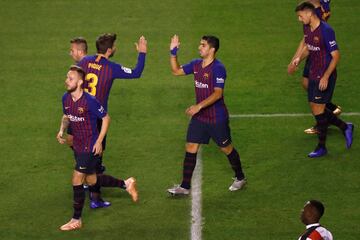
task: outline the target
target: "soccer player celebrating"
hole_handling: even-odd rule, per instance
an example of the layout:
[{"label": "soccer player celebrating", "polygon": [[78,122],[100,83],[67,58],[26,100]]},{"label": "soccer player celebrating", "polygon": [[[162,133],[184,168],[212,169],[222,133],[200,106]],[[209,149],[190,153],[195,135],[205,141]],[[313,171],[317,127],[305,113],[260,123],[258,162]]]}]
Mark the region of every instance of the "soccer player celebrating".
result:
[{"label": "soccer player celebrating", "polygon": [[226,71],[224,65],[214,57],[219,47],[219,39],[214,36],[203,36],[200,41],[199,52],[201,59],[196,59],[185,65],[180,66],[177,59],[177,53],[180,44],[178,35],[174,35],[171,40],[170,47],[170,61],[172,73],[177,76],[194,74],[196,100],[196,104],[192,105],[186,109],[185,113],[192,117],[188,127],[187,136],[186,151],[183,166],[183,177],[181,185],[168,189],[168,192],[174,195],[188,195],[191,187],[191,179],[196,163],[196,158],[200,145],[209,143],[211,137],[226,155],[235,173],[234,181],[229,188],[230,191],[235,191],[241,189],[246,183],[244,174],[242,168],[239,154],[233,146],[231,140],[229,124],[229,115],[224,100],[223,93],[226,76]]},{"label": "soccer player celebrating", "polygon": [[306,231],[300,236],[298,240],[332,240],[333,238],[332,233],[322,226],[321,226],[319,222],[324,213],[325,209],[324,205],[319,201],[315,200],[309,200],[305,205],[301,212],[301,220],[306,226]]},{"label": "soccer player celebrating", "polygon": [[[97,54],[92,56],[86,56],[77,64],[84,69],[86,74],[83,86],[84,90],[95,97],[103,105],[105,110],[107,111],[108,99],[114,79],[120,78],[123,79],[130,79],[139,78],[143,71],[145,64],[145,58],[147,50],[147,40],[142,36],[135,45],[138,52],[138,59],[136,67],[133,69],[118,64],[109,60],[116,52],[116,48],[115,44],[116,38],[116,34],[107,33],[99,36],[96,41]],[[100,187],[119,187],[125,189],[127,184],[123,181],[112,176],[104,174],[104,167],[102,164],[102,155],[101,153],[99,164],[97,167],[98,180],[96,184],[89,188],[91,195],[90,208],[101,208],[110,206],[110,203],[102,200],[101,196]],[[103,150],[105,150],[106,144],[106,135],[102,141],[103,146]],[[101,119],[98,122],[98,127],[100,130],[102,124]],[[137,202],[137,197],[132,199]]]},{"label": "soccer player celebrating", "polygon": [[[91,95],[83,91],[82,86],[85,77],[85,73],[82,68],[74,65],[69,68],[65,82],[67,91],[62,98],[63,108],[63,114],[60,129],[57,135],[57,139],[60,144],[64,144],[66,141],[63,137],[64,132],[69,125],[73,131],[73,146],[75,159],[76,163],[72,178],[73,192],[73,203],[74,213],[72,219],[67,223],[59,228],[65,231],[78,229],[82,227],[81,217],[83,206],[85,199],[85,191],[82,184],[87,183],[90,187],[97,183],[96,168],[99,163],[101,154],[103,150],[102,143],[109,126],[110,118],[103,106]],[[125,181],[127,191],[133,198],[137,197],[137,193],[135,181],[132,177]],[[97,119],[102,119],[102,125],[99,133],[97,127]]]},{"label": "soccer player celebrating", "polygon": [[326,103],[330,102],[332,97],[335,86],[337,74],[336,69],[340,56],[333,29],[326,23],[320,20],[316,14],[314,5],[309,2],[303,2],[297,6],[295,10],[298,16],[299,21],[303,23],[304,33],[303,41],[306,45],[300,56],[294,59],[294,64],[298,65],[301,60],[308,56],[310,61],[309,70],[308,99],[313,114],[316,120],[319,140],[318,144],[314,151],[307,155],[311,158],[320,157],[327,154],[326,143],[327,130],[329,124],[333,124],[341,129],[345,137],[347,149],[351,147],[353,139],[353,129],[354,127],[352,123],[346,123],[339,119],[333,112],[326,109]]},{"label": "soccer player celebrating", "polygon": [[[315,8],[315,11],[318,17],[323,21],[328,21],[329,18],[331,13],[330,10],[330,0],[310,0],[309,2],[313,4]],[[288,66],[288,74],[292,74],[296,71],[297,67],[295,64],[294,60],[298,57],[300,57],[303,50],[306,46],[303,40],[304,39],[302,39],[297,50],[290,63]],[[302,84],[304,89],[306,90],[308,89],[309,75],[309,69],[310,63],[309,58],[307,58],[305,64],[303,72],[303,79]],[[338,106],[332,102],[328,102],[327,104],[326,102],[326,108],[331,111],[336,115],[340,115],[342,111],[340,106]],[[318,132],[316,126],[312,127],[304,130],[305,133],[310,134],[317,134]]]}]

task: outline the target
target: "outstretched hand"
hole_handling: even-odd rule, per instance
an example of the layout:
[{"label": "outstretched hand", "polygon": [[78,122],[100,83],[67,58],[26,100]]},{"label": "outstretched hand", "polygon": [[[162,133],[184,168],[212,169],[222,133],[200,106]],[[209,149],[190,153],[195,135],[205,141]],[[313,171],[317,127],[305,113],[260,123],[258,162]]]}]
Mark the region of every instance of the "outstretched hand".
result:
[{"label": "outstretched hand", "polygon": [[136,49],[139,53],[146,53],[147,51],[147,41],[144,36],[141,36],[138,41],[139,42],[135,43]]},{"label": "outstretched hand", "polygon": [[175,34],[171,39],[170,48],[170,50],[173,50],[175,48],[179,48],[180,44],[179,38],[178,35]]}]

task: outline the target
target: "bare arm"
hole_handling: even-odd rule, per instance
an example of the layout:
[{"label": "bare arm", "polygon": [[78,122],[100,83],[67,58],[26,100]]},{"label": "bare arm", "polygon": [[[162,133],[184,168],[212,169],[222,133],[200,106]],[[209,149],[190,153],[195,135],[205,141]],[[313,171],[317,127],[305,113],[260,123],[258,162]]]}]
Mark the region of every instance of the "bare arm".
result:
[{"label": "bare arm", "polygon": [[[171,70],[173,74],[174,75],[178,76],[185,75],[185,73],[178,62],[176,52],[180,45],[179,38],[177,35],[174,35],[171,39],[170,47],[170,51],[172,52],[170,56],[170,60]],[[174,53],[176,54],[173,54]]]},{"label": "bare arm", "polygon": [[107,113],[102,119],[102,124],[100,132],[98,137],[93,147],[94,156],[95,155],[101,154],[103,149],[102,148],[102,143],[105,136],[109,127],[110,123],[110,117]]},{"label": "bare arm", "polygon": [[307,57],[308,57],[309,53],[308,47],[305,45],[303,48],[301,53],[300,54],[300,61],[299,59],[300,62]]},{"label": "bare arm", "polygon": [[297,69],[297,67],[301,61],[302,60],[307,56],[302,57],[306,48],[307,51],[307,47],[305,43],[304,39],[303,37],[299,44],[297,49],[291,61],[288,66],[288,74],[293,74]]},{"label": "bare arm", "polygon": [[319,86],[319,90],[323,91],[326,90],[328,83],[329,78],[332,73],[335,69],[340,59],[340,52],[337,50],[331,52],[332,58],[332,59],[329,65],[324,74],[320,80]]},{"label": "bare arm", "polygon": [[68,128],[70,121],[69,123],[69,118],[64,114],[61,120],[60,128],[59,131],[57,135],[57,139],[60,144],[64,144],[66,141],[67,140],[63,138],[64,131]]},{"label": "bare arm", "polygon": [[306,47],[304,40],[304,38],[302,38],[294,55],[292,59],[292,62],[295,58],[300,57],[304,47]]},{"label": "bare arm", "polygon": [[216,88],[215,86],[214,91],[210,96],[199,103],[195,105],[193,105],[186,109],[185,113],[190,116],[192,116],[199,112],[200,110],[209,106],[213,104],[217,101],[222,98],[223,94],[223,89],[221,88]]}]

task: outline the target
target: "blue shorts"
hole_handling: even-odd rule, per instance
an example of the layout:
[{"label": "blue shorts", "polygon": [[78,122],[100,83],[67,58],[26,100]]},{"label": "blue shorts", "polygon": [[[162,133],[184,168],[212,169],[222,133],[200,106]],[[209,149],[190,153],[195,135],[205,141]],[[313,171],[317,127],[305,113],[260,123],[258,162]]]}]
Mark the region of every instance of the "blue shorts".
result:
[{"label": "blue shorts", "polygon": [[305,62],[303,73],[303,77],[305,78],[309,78],[310,66],[310,59],[308,56]]},{"label": "blue shorts", "polygon": [[319,89],[319,84],[320,80],[314,80],[310,79],[309,81],[308,90],[308,101],[311,102],[321,104],[325,104],[331,102],[332,96],[335,88],[337,73],[336,75],[336,71],[329,77],[328,85],[326,89],[327,90],[321,91]]},{"label": "blue shorts", "polygon": [[93,174],[97,173],[97,168],[99,167],[100,161],[100,157],[99,155],[95,155],[91,152],[92,153],[78,153],[74,152],[75,159],[76,163],[75,168],[76,171],[87,174]]},{"label": "blue shorts", "polygon": [[[100,156],[93,156],[96,157],[96,161],[95,170],[96,174],[103,174],[104,171],[105,173],[106,168],[102,163],[102,157]],[[79,159],[82,164],[85,160],[85,158],[89,158],[90,156],[85,156],[84,153],[77,157],[77,155],[74,151],[75,159],[79,158]],[[106,144],[106,135],[102,143],[103,151],[105,150]],[[101,126],[102,122],[100,118],[97,123],[97,128],[101,130]],[[68,132],[66,132],[70,135],[72,135],[72,130],[70,126],[68,128]],[[75,168],[77,171],[82,172],[83,169],[77,168],[78,163]],[[91,153],[87,154],[89,155]],[[83,154],[84,156],[82,156]],[[78,162],[77,160],[76,162]]]},{"label": "blue shorts", "polygon": [[187,132],[187,137],[186,141],[192,143],[205,144],[209,143],[211,137],[215,143],[220,147],[225,147],[231,144],[231,137],[230,132],[229,121],[225,121],[220,123],[212,124],[205,123],[193,118],[192,118],[189,124]]}]

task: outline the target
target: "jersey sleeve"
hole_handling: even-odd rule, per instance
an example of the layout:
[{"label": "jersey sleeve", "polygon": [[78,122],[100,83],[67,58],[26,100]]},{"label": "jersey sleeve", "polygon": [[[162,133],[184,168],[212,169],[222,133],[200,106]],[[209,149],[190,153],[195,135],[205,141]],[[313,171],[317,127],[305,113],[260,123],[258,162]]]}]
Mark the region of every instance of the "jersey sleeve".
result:
[{"label": "jersey sleeve", "polygon": [[194,60],[193,60],[190,62],[181,66],[181,67],[186,75],[193,74],[194,72],[194,65],[200,60],[196,59]]},{"label": "jersey sleeve", "polygon": [[324,41],[327,51],[330,53],[336,50],[338,50],[338,46],[335,37],[335,33],[332,28],[331,28],[327,26],[325,27],[324,27],[322,32],[323,32]]},{"label": "jersey sleeve", "polygon": [[65,105],[66,95],[68,94],[65,93],[62,98],[62,105],[63,113],[66,114],[65,109]]},{"label": "jersey sleeve", "polygon": [[137,64],[134,69],[122,66],[119,64],[113,63],[112,67],[113,73],[113,78],[127,79],[131,79],[138,78],[140,77],[144,69],[145,65],[145,61],[146,53],[139,53],[138,57]]},{"label": "jersey sleeve", "polygon": [[225,85],[226,75],[226,71],[224,66],[219,64],[218,66],[217,64],[213,70],[214,87],[218,88],[222,88],[223,89]]},{"label": "jersey sleeve", "polygon": [[100,119],[106,116],[107,114],[106,110],[104,108],[96,98],[92,96],[89,96],[89,111],[96,115]]}]

